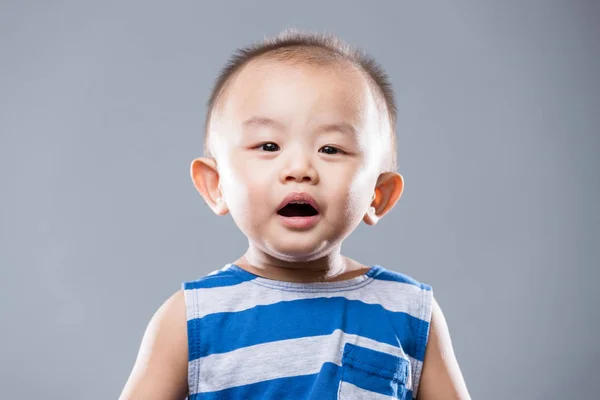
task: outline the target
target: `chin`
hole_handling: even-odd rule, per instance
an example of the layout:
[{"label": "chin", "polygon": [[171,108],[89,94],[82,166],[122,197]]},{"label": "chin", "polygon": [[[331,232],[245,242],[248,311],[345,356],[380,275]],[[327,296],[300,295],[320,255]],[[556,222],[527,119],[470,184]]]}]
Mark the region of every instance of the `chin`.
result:
[{"label": "chin", "polygon": [[326,251],[328,247],[326,242],[316,243],[300,243],[297,241],[294,243],[271,243],[266,246],[270,254],[274,257],[284,261],[293,262],[307,262],[321,257]]}]

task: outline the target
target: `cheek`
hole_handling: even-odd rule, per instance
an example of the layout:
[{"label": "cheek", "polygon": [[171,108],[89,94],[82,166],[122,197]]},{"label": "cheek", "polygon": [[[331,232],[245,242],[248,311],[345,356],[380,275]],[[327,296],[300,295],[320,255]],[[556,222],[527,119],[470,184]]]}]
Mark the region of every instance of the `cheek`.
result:
[{"label": "cheek", "polygon": [[227,169],[228,173],[221,175],[222,187],[225,194],[225,198],[232,214],[234,217],[238,216],[247,219],[260,214],[260,211],[265,209],[265,202],[269,204],[273,179],[268,173],[268,171],[263,171],[255,166],[243,161],[242,159],[238,159],[238,161],[230,164]]},{"label": "cheek", "polygon": [[[352,171],[347,171],[346,179],[338,179],[326,186],[328,192],[327,196],[330,200],[331,204],[336,206],[336,214],[343,218],[349,222],[361,219],[369,206],[375,181],[372,173],[362,168]],[[340,174],[336,176],[340,178]]]},{"label": "cheek", "polygon": [[370,205],[377,177],[373,172],[366,169],[361,169],[353,180],[349,187],[349,205],[354,213],[353,218],[362,218]]}]

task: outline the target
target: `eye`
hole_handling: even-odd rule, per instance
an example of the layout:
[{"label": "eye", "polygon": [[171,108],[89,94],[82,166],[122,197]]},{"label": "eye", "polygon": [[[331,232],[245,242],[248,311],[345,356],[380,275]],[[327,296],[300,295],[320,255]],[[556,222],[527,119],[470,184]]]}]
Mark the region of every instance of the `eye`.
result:
[{"label": "eye", "polygon": [[342,151],[337,148],[332,146],[323,146],[319,151],[324,153],[332,155],[340,152]]},{"label": "eye", "polygon": [[258,146],[258,149],[268,152],[274,152],[280,150],[280,148],[277,144],[270,142]]}]

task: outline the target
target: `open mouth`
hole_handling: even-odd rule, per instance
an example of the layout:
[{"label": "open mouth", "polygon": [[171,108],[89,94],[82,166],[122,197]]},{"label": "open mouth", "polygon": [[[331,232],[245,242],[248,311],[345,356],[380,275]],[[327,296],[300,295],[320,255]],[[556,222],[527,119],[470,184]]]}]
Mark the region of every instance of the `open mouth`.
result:
[{"label": "open mouth", "polygon": [[299,202],[290,202],[280,209],[277,213],[284,217],[308,217],[315,216],[319,214],[317,210],[311,205],[305,202],[297,201]]}]

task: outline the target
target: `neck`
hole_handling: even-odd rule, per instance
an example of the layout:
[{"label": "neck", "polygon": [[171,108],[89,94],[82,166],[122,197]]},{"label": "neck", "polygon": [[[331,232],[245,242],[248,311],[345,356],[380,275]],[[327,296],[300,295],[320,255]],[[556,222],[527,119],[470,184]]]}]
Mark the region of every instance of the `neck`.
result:
[{"label": "neck", "polygon": [[234,263],[244,269],[259,276],[269,279],[292,282],[318,282],[339,280],[343,277],[346,277],[346,273],[355,269],[355,262],[341,255],[339,247],[325,256],[314,259],[306,260],[282,260],[266,253],[251,244],[243,256]]}]

